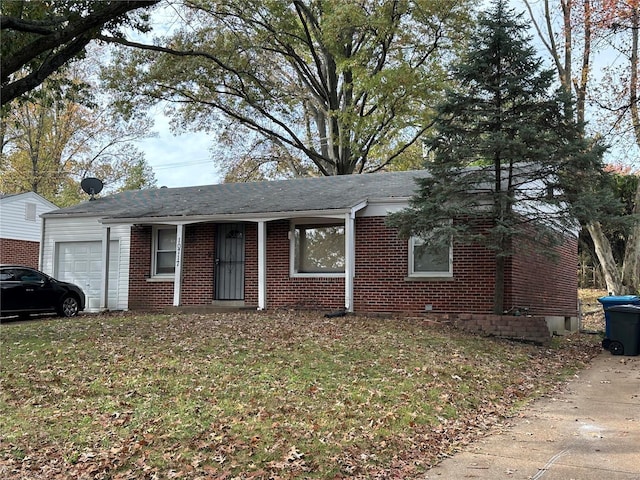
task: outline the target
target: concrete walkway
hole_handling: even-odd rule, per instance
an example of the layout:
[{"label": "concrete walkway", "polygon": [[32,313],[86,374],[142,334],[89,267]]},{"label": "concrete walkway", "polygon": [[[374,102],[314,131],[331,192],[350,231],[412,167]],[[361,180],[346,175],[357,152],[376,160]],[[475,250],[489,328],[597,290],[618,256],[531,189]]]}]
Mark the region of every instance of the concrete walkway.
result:
[{"label": "concrete walkway", "polygon": [[606,351],[593,360],[592,364],[569,382],[566,391],[553,398],[545,398],[534,403],[501,432],[487,437],[470,446],[467,450],[445,460],[426,474],[425,479],[456,480],[473,479],[580,480],[640,480],[640,356],[614,356]]}]

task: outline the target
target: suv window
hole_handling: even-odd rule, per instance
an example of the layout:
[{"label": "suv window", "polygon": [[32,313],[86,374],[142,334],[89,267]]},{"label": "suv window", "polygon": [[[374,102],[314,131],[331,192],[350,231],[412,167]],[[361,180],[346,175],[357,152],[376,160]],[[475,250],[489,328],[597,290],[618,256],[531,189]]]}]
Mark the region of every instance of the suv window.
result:
[{"label": "suv window", "polygon": [[23,269],[17,269],[13,272],[15,273],[15,278],[23,282],[41,282],[45,281],[45,277],[37,272],[31,270]]},{"label": "suv window", "polygon": [[6,270],[2,270],[4,271],[0,272],[0,281],[6,281],[15,280],[15,278],[13,272]]}]

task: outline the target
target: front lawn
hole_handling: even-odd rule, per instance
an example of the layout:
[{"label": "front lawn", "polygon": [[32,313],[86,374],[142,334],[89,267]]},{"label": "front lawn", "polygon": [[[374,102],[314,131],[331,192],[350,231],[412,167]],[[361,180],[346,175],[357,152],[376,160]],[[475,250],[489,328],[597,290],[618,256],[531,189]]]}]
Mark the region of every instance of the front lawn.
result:
[{"label": "front lawn", "polygon": [[289,312],[206,315],[88,315],[69,320],[55,318],[0,324],[0,477],[39,479],[73,478],[118,479],[143,478],[410,478],[480,435],[532,399],[550,392],[600,350],[597,335],[576,335],[554,340],[552,348],[471,336],[419,319],[385,319],[360,317],[324,318],[319,314]]}]

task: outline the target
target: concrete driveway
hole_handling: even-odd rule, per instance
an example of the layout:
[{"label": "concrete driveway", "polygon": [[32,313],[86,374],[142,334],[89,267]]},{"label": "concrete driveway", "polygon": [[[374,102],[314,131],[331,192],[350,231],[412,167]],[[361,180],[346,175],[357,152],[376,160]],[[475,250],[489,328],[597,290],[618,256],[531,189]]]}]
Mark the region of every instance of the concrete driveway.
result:
[{"label": "concrete driveway", "polygon": [[570,381],[565,391],[552,398],[541,399],[533,404],[499,433],[487,437],[431,469],[424,479],[458,480],[470,479],[583,480],[640,480],[640,356],[614,356],[606,351],[593,360],[592,364]]}]

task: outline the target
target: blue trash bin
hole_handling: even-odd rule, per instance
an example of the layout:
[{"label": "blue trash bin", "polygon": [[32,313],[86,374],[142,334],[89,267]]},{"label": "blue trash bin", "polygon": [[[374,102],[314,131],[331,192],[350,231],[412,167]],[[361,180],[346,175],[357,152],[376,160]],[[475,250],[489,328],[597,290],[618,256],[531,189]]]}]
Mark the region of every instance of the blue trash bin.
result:
[{"label": "blue trash bin", "polygon": [[608,309],[615,306],[628,305],[640,305],[640,298],[636,295],[630,295],[616,296],[611,295],[607,296],[604,296],[597,299],[603,306],[605,318],[605,337],[601,345],[607,350],[609,349],[610,341],[610,316],[608,312]]}]

